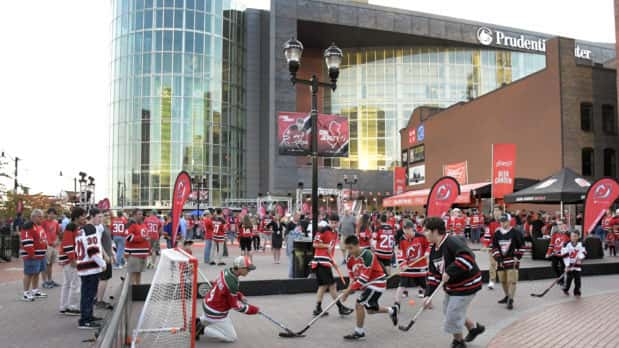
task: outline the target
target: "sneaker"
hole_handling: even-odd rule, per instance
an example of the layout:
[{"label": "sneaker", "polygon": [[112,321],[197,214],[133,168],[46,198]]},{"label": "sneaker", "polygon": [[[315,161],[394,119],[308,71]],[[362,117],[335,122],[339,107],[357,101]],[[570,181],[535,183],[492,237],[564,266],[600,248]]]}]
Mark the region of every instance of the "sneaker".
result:
[{"label": "sneaker", "polygon": [[495,285],[496,284],[492,281],[491,280],[488,284],[488,289],[493,290]]},{"label": "sneaker", "polygon": [[485,327],[478,323],[476,323],[476,326],[468,331],[468,333],[465,338],[464,337],[465,342],[472,342],[477,336],[481,334],[485,331]]},{"label": "sneaker", "polygon": [[425,291],[420,289],[418,291],[418,298],[424,298],[425,296]]},{"label": "sneaker", "polygon": [[338,310],[340,315],[344,316],[352,314],[354,311],[353,309],[346,306],[338,303]]},{"label": "sneaker", "polygon": [[51,289],[53,286],[48,282],[43,282],[42,287],[42,288],[47,289]]},{"label": "sneaker", "polygon": [[81,329],[97,329],[101,328],[101,324],[98,323],[94,321],[89,321],[91,322],[87,322],[79,324],[78,323],[78,328]]},{"label": "sneaker", "polygon": [[346,335],[344,337],[345,340],[357,340],[364,339],[365,337],[365,333],[363,332],[360,333],[355,330],[352,334]]},{"label": "sneaker", "polygon": [[505,304],[507,303],[509,298],[507,297],[509,296],[505,296],[505,297],[497,302],[497,303],[501,304]]},{"label": "sneaker", "polygon": [[48,296],[47,294],[42,292],[38,290],[35,291],[34,290],[32,294],[35,299],[38,298],[47,298]]},{"label": "sneaker", "polygon": [[116,265],[112,267],[114,271],[115,270],[121,270],[122,268],[122,266]]},{"label": "sneaker", "polygon": [[466,345],[464,341],[460,341],[454,340],[453,339],[451,347],[454,348],[466,348]]},{"label": "sneaker", "polygon": [[216,265],[216,262],[215,261],[211,261],[210,263],[209,261],[209,265]]},{"label": "sneaker", "polygon": [[53,286],[51,287],[60,287],[61,285],[61,284],[54,282],[56,281],[51,281],[51,283],[49,283]]},{"label": "sneaker", "polygon": [[507,305],[507,309],[509,310],[513,310],[514,306],[513,305],[513,299],[509,299]]},{"label": "sneaker", "polygon": [[579,290],[578,292],[574,291],[574,296],[579,297],[581,297],[581,293]]},{"label": "sneaker", "polygon": [[204,333],[204,326],[199,318],[196,318],[195,321],[195,340],[198,341],[200,340],[200,336]]},{"label": "sneaker", "polygon": [[402,312],[401,311],[401,306],[399,302],[394,302],[394,307],[397,307],[398,313]]},{"label": "sneaker", "polygon": [[[314,311],[313,312],[313,316],[315,317],[321,314],[323,311],[321,307],[316,307]],[[322,315],[325,316],[326,316],[330,313],[326,312]]]},{"label": "sneaker", "polygon": [[78,316],[81,314],[79,310],[71,309],[65,309],[60,311],[60,314],[67,316]]},{"label": "sneaker", "polygon": [[34,298],[30,292],[24,292],[22,297],[21,298],[22,301],[27,302],[33,302],[34,300]]},{"label": "sneaker", "polygon": [[394,326],[397,326],[398,322],[398,312],[399,308],[395,306],[392,306],[391,309],[392,309],[392,313],[389,314],[389,315]]},{"label": "sneaker", "polygon": [[564,294],[567,296],[569,296],[569,290],[565,288],[562,289]]},{"label": "sneaker", "polygon": [[224,262],[221,262],[217,263],[217,266],[224,266],[227,264]]},{"label": "sneaker", "polygon": [[102,321],[103,319],[104,318],[98,317],[97,317],[93,315],[92,317],[92,321]]}]

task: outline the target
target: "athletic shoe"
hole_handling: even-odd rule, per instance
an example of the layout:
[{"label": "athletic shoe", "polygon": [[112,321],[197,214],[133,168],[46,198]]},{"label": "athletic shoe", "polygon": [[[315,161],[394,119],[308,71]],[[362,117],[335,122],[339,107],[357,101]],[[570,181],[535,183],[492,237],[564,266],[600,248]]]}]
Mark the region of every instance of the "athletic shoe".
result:
[{"label": "athletic shoe", "polygon": [[351,308],[347,307],[343,304],[338,306],[339,315],[344,316],[352,314],[355,311]]},{"label": "athletic shoe", "polygon": [[38,290],[35,291],[34,290],[32,294],[36,300],[36,298],[47,298],[48,296],[47,294],[42,292]]},{"label": "athletic shoe", "polygon": [[47,282],[43,282],[42,287],[46,289],[49,289],[53,288],[53,284],[52,286],[49,282],[45,281]]},{"label": "athletic shoe", "polygon": [[364,332],[360,333],[356,331],[355,330],[352,334],[346,335],[344,337],[345,340],[360,340],[365,338],[365,334]]},{"label": "athletic shoe", "polygon": [[53,287],[60,287],[61,285],[61,284],[54,282],[56,281],[51,281],[52,288]]},{"label": "athletic shoe", "polygon": [[[313,310],[313,315],[314,317],[320,315],[323,311],[321,307],[316,307],[314,311]],[[326,316],[330,313],[326,312],[322,315],[325,316]]]},{"label": "athletic shoe", "polygon": [[404,290],[402,294],[402,298],[407,298],[409,295],[408,291],[406,290]]},{"label": "athletic shoe", "polygon": [[507,297],[509,296],[505,296],[505,297],[497,302],[500,304],[505,304],[507,303],[509,298]]},{"label": "athletic shoe", "polygon": [[68,316],[78,316],[80,315],[80,311],[79,310],[65,309],[64,310],[60,310],[60,314]]},{"label": "athletic shoe", "polygon": [[562,289],[564,294],[567,296],[569,296],[569,289],[566,289],[564,288]]},{"label": "athletic shoe", "polygon": [[491,281],[488,283],[488,289],[493,290],[495,285],[495,283]]},{"label": "athletic shoe", "polygon": [[395,306],[392,306],[391,309],[392,309],[392,313],[389,314],[390,317],[394,326],[397,326],[398,322],[398,310],[399,308]]},{"label": "athletic shoe", "polygon": [[211,261],[210,263],[209,261],[209,265],[216,265],[216,262],[215,261]]},{"label": "athletic shoe", "polygon": [[424,291],[420,289],[418,291],[418,298],[424,298],[425,296],[425,291]]},{"label": "athletic shoe", "polygon": [[468,333],[465,338],[464,337],[465,342],[472,342],[477,336],[481,334],[485,331],[485,327],[478,323],[476,323],[476,326],[468,331]]},{"label": "athletic shoe", "polygon": [[100,324],[93,321],[89,321],[91,322],[87,322],[80,324],[78,324],[78,328],[81,329],[97,329],[101,328],[101,326]]},{"label": "athletic shoe", "polygon": [[34,300],[34,298],[31,293],[28,292],[24,292],[22,297],[21,298],[22,301],[27,302],[33,302]]},{"label": "athletic shoe", "polygon": [[453,340],[452,343],[451,347],[454,348],[466,348],[466,345],[464,341],[459,341]]},{"label": "athletic shoe", "polygon": [[200,336],[204,333],[204,326],[199,318],[196,318],[195,321],[195,340],[198,341],[200,340]]},{"label": "athletic shoe", "polygon": [[221,262],[217,263],[217,266],[224,266],[227,264],[224,262]]},{"label": "athletic shoe", "polygon": [[507,305],[507,309],[509,310],[513,310],[514,306],[513,305],[513,299],[509,299]]},{"label": "athletic shoe", "polygon": [[92,317],[92,321],[102,321],[103,319],[104,318],[98,317],[97,317],[93,315]]},{"label": "athletic shoe", "polygon": [[578,292],[574,291],[574,296],[579,297],[581,297],[581,292]]},{"label": "athletic shoe", "polygon": [[398,312],[401,312],[401,307],[400,303],[396,302],[394,302],[394,306],[397,307]]}]

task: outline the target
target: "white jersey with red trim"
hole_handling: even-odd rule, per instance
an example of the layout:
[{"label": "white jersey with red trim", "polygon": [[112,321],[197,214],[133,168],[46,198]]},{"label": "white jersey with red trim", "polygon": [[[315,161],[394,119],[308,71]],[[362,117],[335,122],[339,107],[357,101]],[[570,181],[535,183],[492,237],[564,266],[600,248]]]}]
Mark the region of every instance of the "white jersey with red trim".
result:
[{"label": "white jersey with red trim", "polygon": [[102,255],[101,236],[93,225],[87,225],[81,228],[75,240],[75,250],[77,262],[77,269],[79,276],[86,276],[100,273],[106,268],[106,264],[101,255]]}]

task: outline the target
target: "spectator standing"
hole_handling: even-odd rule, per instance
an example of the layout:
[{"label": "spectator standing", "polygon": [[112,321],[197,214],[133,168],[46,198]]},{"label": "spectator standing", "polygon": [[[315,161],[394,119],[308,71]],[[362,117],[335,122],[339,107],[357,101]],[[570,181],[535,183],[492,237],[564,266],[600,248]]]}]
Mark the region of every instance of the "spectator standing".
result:
[{"label": "spectator standing", "polygon": [[239,240],[241,252],[241,256],[247,256],[251,257],[252,233],[252,224],[249,215],[244,215],[242,223],[239,230]]},{"label": "spectator standing", "polygon": [[162,223],[158,216],[157,211],[154,209],[144,221],[145,224],[148,230],[148,237],[150,245],[151,251],[150,259],[147,263],[147,268],[152,268],[156,265],[158,257],[160,253],[160,241],[162,229]]},{"label": "spectator standing", "polygon": [[296,224],[293,217],[288,223],[286,230],[286,254],[288,258],[288,276],[290,279],[294,278],[293,266],[294,262],[294,240],[301,239],[304,235],[300,224]]},{"label": "spectator standing", "polygon": [[343,260],[344,260],[342,264],[346,264],[346,252],[345,243],[346,237],[351,235],[355,235],[356,229],[356,223],[355,218],[351,213],[350,209],[345,209],[344,214],[341,218],[338,226],[340,242],[340,250],[342,254]]},{"label": "spectator standing", "polygon": [[205,243],[204,256],[204,263],[207,263],[211,265],[215,265],[215,261],[211,258],[211,254],[213,239],[213,224],[210,211],[207,210],[204,215],[203,221],[205,233],[204,238]]},{"label": "spectator standing", "polygon": [[112,217],[110,222],[110,226],[113,239],[116,246],[116,255],[114,264],[114,268],[118,269],[122,269],[125,265],[126,261],[124,257],[127,234],[127,220],[124,216],[122,211],[118,211],[116,217]]},{"label": "spectator standing", "polygon": [[56,263],[58,257],[58,253],[57,249],[60,243],[59,234],[60,236],[60,226],[57,220],[57,214],[55,209],[49,208],[47,211],[47,218],[42,222],[42,226],[46,234],[48,244],[45,258],[46,260],[46,269],[42,274],[43,282],[42,287],[48,289],[61,286],[53,280],[52,276],[53,264]]},{"label": "spectator standing", "polygon": [[22,248],[20,252],[24,263],[24,274],[23,283],[24,291],[22,301],[31,302],[36,298],[46,298],[47,294],[43,293],[38,289],[39,281],[39,275],[45,271],[46,265],[45,256],[47,252],[47,242],[45,232],[41,225],[43,217],[43,212],[39,209],[34,209],[31,214],[30,221],[22,225],[20,232],[21,246]]},{"label": "spectator standing", "polygon": [[144,223],[143,212],[139,209],[135,209],[134,215],[129,223],[126,248],[125,251],[128,257],[128,273],[130,273],[132,283],[138,286],[141,282],[141,273],[146,269],[146,259],[150,254],[150,243],[147,238],[147,228]]},{"label": "spectator standing", "polygon": [[177,240],[179,239],[186,240],[187,238],[187,233],[188,223],[184,215],[181,215],[180,219],[179,220],[179,226],[180,238],[177,238]]},{"label": "spectator standing", "polygon": [[169,249],[173,247],[172,244],[172,223],[170,217],[166,215],[164,218],[163,235],[164,238],[166,242],[166,247]]},{"label": "spectator standing", "polygon": [[[212,219],[213,229],[213,239],[215,250],[211,249],[211,261],[217,260],[217,266],[222,266],[226,264],[223,260],[223,256],[225,240],[225,226],[226,222],[222,215],[221,209],[216,209],[216,216]],[[215,253],[215,255],[212,254]]]},{"label": "spectator standing", "polygon": [[77,260],[75,246],[75,240],[80,227],[85,225],[86,221],[86,211],[78,206],[72,209],[71,218],[71,222],[65,226],[62,236],[61,248],[59,255],[59,263],[63,269],[63,283],[61,288],[60,307],[60,313],[64,315],[80,315],[79,290],[81,285],[80,278],[77,271]]},{"label": "spectator standing", "polygon": [[15,218],[13,221],[13,230],[17,232],[20,232],[24,224],[24,219],[23,221],[22,213],[17,213]]},{"label": "spectator standing", "polygon": [[[110,218],[109,213],[105,213],[102,223],[95,225],[97,232],[100,236],[100,242],[102,249],[102,256],[106,264],[105,270],[103,270],[100,274],[99,282],[96,299],[96,308],[105,309],[113,310],[113,305],[105,301],[105,295],[108,280],[112,278],[112,266],[114,254],[113,251],[113,243],[110,228]],[[100,220],[100,216],[96,218]]]},{"label": "spectator standing", "polygon": [[285,218],[277,216],[272,220],[270,225],[271,235],[271,243],[273,256],[275,264],[280,264],[281,253],[281,249],[283,241],[283,233],[284,225],[283,220],[285,223]]},{"label": "spectator standing", "polygon": [[61,226],[61,232],[65,232],[64,231],[66,227],[71,221],[70,217],[70,213],[69,212],[65,212],[64,211],[63,216],[60,226]]}]

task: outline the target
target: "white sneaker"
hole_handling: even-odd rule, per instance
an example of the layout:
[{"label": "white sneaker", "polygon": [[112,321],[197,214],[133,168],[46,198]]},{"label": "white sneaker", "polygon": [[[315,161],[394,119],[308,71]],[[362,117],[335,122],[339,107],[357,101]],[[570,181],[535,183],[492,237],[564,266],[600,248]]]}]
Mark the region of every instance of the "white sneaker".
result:
[{"label": "white sneaker", "polygon": [[418,293],[418,298],[424,298],[425,296],[425,292],[421,290],[419,290]]},{"label": "white sneaker", "polygon": [[24,292],[22,297],[21,298],[22,301],[29,302],[33,302],[34,300],[34,298],[30,292]]},{"label": "white sneaker", "polygon": [[495,283],[491,281],[488,283],[488,289],[493,290],[495,285]]},{"label": "white sneaker", "polygon": [[32,296],[35,298],[47,298],[48,296],[47,294],[40,291],[40,290],[37,289],[32,291]]}]

